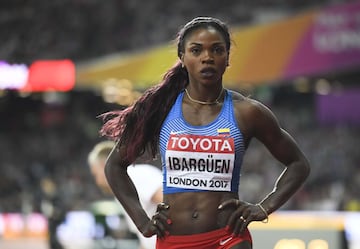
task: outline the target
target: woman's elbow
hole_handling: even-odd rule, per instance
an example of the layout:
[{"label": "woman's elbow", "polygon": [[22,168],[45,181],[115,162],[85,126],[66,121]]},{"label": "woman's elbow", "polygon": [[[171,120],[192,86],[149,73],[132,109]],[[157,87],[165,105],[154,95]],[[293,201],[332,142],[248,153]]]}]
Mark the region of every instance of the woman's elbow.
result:
[{"label": "woman's elbow", "polygon": [[299,175],[303,178],[304,182],[309,176],[311,172],[311,168],[309,162],[306,158],[303,158],[300,162],[301,167],[300,167],[301,169],[299,173]]}]

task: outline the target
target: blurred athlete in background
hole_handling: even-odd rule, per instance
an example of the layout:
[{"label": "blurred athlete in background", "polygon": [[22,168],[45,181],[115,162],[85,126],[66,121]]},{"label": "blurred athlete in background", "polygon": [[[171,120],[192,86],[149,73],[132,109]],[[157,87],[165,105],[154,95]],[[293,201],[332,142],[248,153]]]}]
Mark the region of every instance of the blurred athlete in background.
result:
[{"label": "blurred athlete in background", "polygon": [[[149,164],[138,164],[128,167],[127,172],[134,183],[138,192],[140,201],[146,212],[149,216],[153,215],[156,211],[157,204],[162,201],[162,175],[161,170],[154,166]],[[107,182],[104,172],[105,163],[107,158],[114,146],[114,142],[110,141],[104,141],[95,145],[88,156],[88,163],[90,167],[90,170],[99,188],[105,193],[113,194]],[[140,233],[127,213],[124,213],[130,231],[136,234],[139,240],[140,249],[155,249],[156,239],[155,237],[146,238]]]}]

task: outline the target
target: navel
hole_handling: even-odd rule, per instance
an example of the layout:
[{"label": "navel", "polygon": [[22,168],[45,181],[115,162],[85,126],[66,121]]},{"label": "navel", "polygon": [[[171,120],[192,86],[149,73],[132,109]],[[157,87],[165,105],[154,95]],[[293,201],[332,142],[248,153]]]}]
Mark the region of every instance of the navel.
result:
[{"label": "navel", "polygon": [[192,215],[193,220],[194,219],[198,218],[199,214],[198,211],[195,210]]}]

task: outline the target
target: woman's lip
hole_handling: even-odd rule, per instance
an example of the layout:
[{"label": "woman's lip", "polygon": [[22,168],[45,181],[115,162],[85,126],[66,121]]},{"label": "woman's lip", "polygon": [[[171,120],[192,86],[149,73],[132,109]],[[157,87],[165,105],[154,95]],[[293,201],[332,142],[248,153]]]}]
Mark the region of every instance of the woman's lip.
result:
[{"label": "woman's lip", "polygon": [[216,70],[213,68],[207,67],[209,68],[205,68],[200,71],[202,73],[208,73],[208,72],[212,73],[216,73]]},{"label": "woman's lip", "polygon": [[215,75],[215,72],[213,71],[202,71],[201,74],[202,75],[205,77],[211,77]]},{"label": "woman's lip", "polygon": [[215,75],[216,74],[216,70],[213,68],[205,68],[200,71],[201,75],[203,75],[205,77],[211,77]]}]

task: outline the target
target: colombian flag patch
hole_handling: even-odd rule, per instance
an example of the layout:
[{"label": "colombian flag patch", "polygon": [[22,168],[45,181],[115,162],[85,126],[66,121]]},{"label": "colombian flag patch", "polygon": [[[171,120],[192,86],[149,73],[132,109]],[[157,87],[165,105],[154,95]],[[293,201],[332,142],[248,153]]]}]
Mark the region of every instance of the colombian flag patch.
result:
[{"label": "colombian flag patch", "polygon": [[218,135],[222,136],[226,136],[230,135],[230,128],[221,128],[217,130],[218,134]]}]

